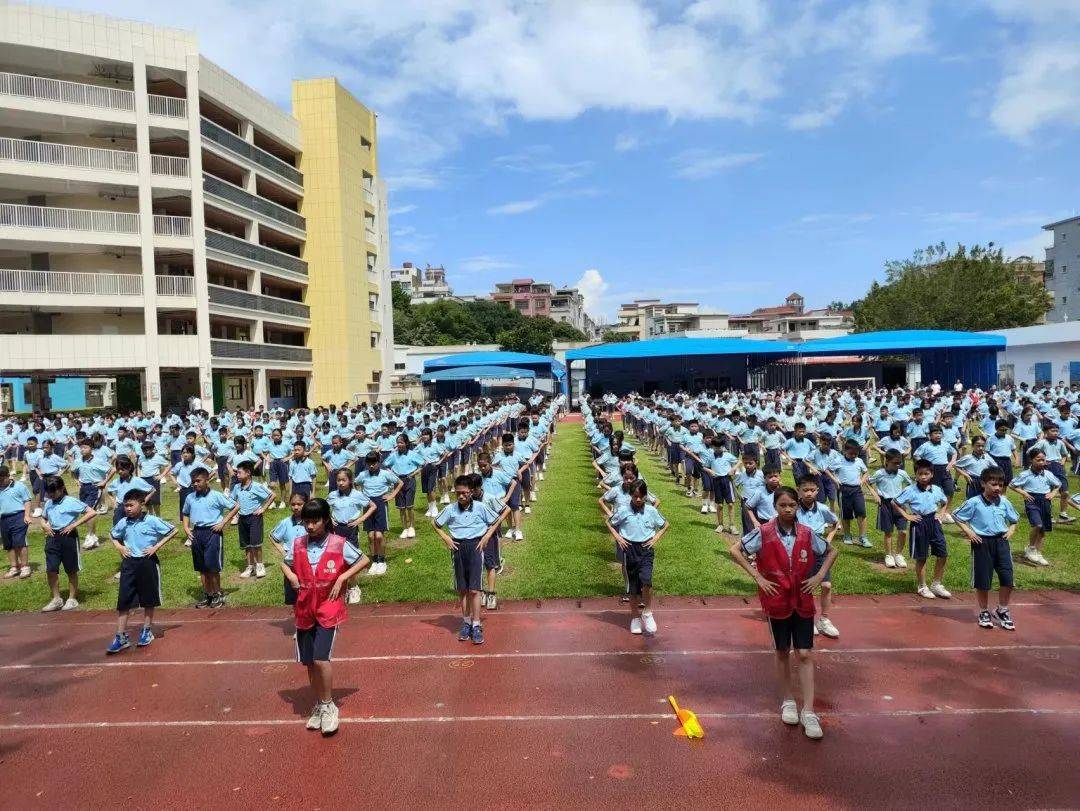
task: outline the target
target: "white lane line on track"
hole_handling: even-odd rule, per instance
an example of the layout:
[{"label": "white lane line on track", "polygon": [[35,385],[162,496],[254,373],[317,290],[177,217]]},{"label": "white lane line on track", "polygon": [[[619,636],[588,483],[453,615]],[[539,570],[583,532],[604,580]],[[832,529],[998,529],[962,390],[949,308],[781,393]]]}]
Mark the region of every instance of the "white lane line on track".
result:
[{"label": "white lane line on track", "polygon": [[[671,713],[619,713],[613,714],[501,715],[477,716],[341,717],[341,724],[365,725],[483,723],[576,722],[599,721],[648,721],[667,720],[677,723]],[[296,726],[306,723],[304,718],[232,720],[209,719],[146,721],[104,721],[13,724],[0,724],[0,731],[40,731],[94,729]],[[918,718],[929,717],[1025,715],[1036,717],[1070,717],[1080,715],[1080,708],[1053,709],[1031,708],[934,708],[922,710],[898,710],[882,712],[843,711],[820,714],[826,719]],[[775,720],[776,712],[698,712],[698,718],[710,720]]]},{"label": "white lane line on track", "polygon": [[[531,659],[680,656],[678,657],[773,656],[772,649],[739,649],[633,650],[597,651],[506,652],[479,654],[449,653],[376,655],[334,657],[334,664],[348,663],[415,661]],[[172,660],[102,660],[62,663],[36,663],[0,665],[0,671],[20,671],[46,669],[89,668],[121,668],[295,664],[295,658],[266,659]],[[823,657],[863,654],[878,654],[976,652],[1000,653],[1034,651],[1080,651],[1080,644],[1057,645],[1010,645],[902,647],[883,647],[816,649]]]}]

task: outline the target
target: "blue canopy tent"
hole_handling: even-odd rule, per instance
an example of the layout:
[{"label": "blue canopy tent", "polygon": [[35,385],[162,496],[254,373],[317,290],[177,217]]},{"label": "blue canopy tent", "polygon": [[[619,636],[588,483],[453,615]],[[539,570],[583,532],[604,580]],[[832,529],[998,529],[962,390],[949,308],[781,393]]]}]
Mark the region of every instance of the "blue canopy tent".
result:
[{"label": "blue canopy tent", "polygon": [[785,341],[766,341],[743,338],[702,338],[675,337],[630,342],[598,345],[567,351],[567,361],[585,360],[585,387],[593,395],[608,391],[620,394],[632,391],[642,392],[736,388],[747,388],[755,371],[769,363],[796,354],[795,346]]},{"label": "blue canopy tent", "polygon": [[[475,391],[476,386],[469,387],[478,380],[507,379],[551,379],[552,391],[560,390],[566,393],[567,381],[566,367],[551,356],[524,353],[480,351],[456,354],[425,361],[422,381],[436,384],[436,396],[441,399],[450,396],[458,396]],[[453,378],[447,377],[447,373],[461,369],[460,377]],[[471,373],[467,370],[484,370],[483,374]]]}]

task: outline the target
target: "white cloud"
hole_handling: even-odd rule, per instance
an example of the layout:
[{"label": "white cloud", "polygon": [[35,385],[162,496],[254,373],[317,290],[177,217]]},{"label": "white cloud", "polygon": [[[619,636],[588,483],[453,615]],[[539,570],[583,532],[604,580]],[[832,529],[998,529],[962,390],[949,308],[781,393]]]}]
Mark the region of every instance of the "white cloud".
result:
[{"label": "white cloud", "polygon": [[581,178],[592,171],[594,166],[593,162],[586,160],[571,162],[554,160],[549,156],[553,151],[549,145],[534,145],[514,153],[496,157],[492,162],[495,167],[518,173],[541,175],[553,185],[562,185]]},{"label": "white cloud", "polygon": [[519,266],[517,263],[511,262],[496,256],[486,255],[478,255],[463,259],[458,262],[458,269],[463,272],[470,273],[479,273],[496,270],[502,270],[515,268]]},{"label": "white cloud", "polygon": [[386,178],[388,189],[392,191],[413,190],[428,190],[437,188],[442,185],[442,178],[435,172],[420,168],[410,168],[391,175]]},{"label": "white cloud", "polygon": [[1008,257],[1030,256],[1036,261],[1043,261],[1045,257],[1045,249],[1051,246],[1053,239],[1052,233],[1047,231],[1041,231],[1029,237],[1010,242],[1002,246],[1003,253]]},{"label": "white cloud", "polygon": [[405,215],[417,210],[418,206],[415,204],[407,204],[399,207],[391,208],[388,213],[390,217]]},{"label": "white cloud", "polygon": [[689,180],[699,180],[708,178],[726,170],[743,166],[759,161],[763,157],[763,153],[720,153],[705,149],[690,149],[682,152],[672,158],[671,162],[674,168],[676,177]]},{"label": "white cloud", "polygon": [[486,212],[490,215],[515,215],[529,212],[538,208],[545,202],[543,198],[535,198],[531,199],[510,202],[488,208]]},{"label": "white cloud", "polygon": [[616,137],[614,148],[616,152],[624,152],[633,151],[640,148],[643,144],[641,137],[632,133],[621,133]]},{"label": "white cloud", "polygon": [[574,286],[578,289],[582,296],[584,309],[590,313],[599,314],[603,313],[607,320],[605,294],[609,287],[609,283],[604,280],[599,270],[595,269],[587,269],[578,280]]}]

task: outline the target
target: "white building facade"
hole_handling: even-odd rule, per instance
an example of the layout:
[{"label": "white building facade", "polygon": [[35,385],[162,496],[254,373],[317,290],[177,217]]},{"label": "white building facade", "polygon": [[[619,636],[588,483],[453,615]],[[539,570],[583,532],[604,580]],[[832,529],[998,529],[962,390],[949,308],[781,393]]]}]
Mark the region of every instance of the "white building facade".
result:
[{"label": "white building facade", "polygon": [[1039,325],[1029,327],[989,331],[1006,338],[1006,349],[998,354],[999,383],[1019,385],[1025,382],[1029,387],[1046,383],[1053,384],[1080,384],[1080,322],[1065,322]]}]

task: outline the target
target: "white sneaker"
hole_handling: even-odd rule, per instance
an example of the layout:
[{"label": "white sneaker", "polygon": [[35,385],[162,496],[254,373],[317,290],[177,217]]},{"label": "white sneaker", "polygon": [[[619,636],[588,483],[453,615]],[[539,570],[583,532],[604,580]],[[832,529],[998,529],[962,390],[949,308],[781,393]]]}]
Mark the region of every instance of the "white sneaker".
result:
[{"label": "white sneaker", "polygon": [[544,481],[544,475],[542,471],[537,473],[539,482],[540,481]]},{"label": "white sneaker", "polygon": [[514,536],[514,529],[507,529],[503,537],[507,540],[512,540]]},{"label": "white sneaker", "polygon": [[716,504],[709,504],[709,511],[712,515],[717,513],[717,508]]},{"label": "white sneaker", "polygon": [[657,624],[651,611],[644,611],[641,617],[644,627],[645,633],[654,634],[657,632]]},{"label": "white sneaker", "polygon": [[917,594],[922,597],[928,599],[934,599],[935,595],[930,588],[924,584],[919,586],[917,590]]},{"label": "white sneaker", "polygon": [[78,600],[70,596],[63,604],[61,611],[68,611],[76,609],[80,606]]},{"label": "white sneaker", "polygon": [[902,569],[907,568],[907,563],[905,559],[902,554],[897,554],[893,557],[897,568],[901,568]]},{"label": "white sneaker", "polygon": [[717,533],[721,533],[725,532],[725,528],[721,525],[717,525],[714,531]]},{"label": "white sneaker", "polygon": [[288,504],[284,501],[281,501],[278,506],[279,509],[283,509],[287,508]]},{"label": "white sneaker", "polygon": [[400,539],[408,539],[409,537],[409,532],[408,528],[404,528],[402,532],[400,533],[399,538]]},{"label": "white sneaker", "polygon": [[702,504],[700,508],[700,513],[703,514],[707,514],[709,513],[709,509],[707,504]]},{"label": "white sneaker", "polygon": [[839,634],[838,630],[828,617],[820,616],[815,622],[815,628],[822,634],[830,638],[838,638]]},{"label": "white sneaker", "polygon": [[955,524],[956,522],[951,512],[946,512],[941,521],[942,524]]},{"label": "white sneaker", "polygon": [[236,526],[234,525],[238,525],[238,515],[232,518],[230,524]]},{"label": "white sneaker", "polygon": [[630,625],[630,630],[632,634],[638,635],[642,634],[643,629],[642,625],[642,621],[640,617],[632,617]]},{"label": "white sneaker", "polygon": [[244,578],[251,578],[254,574],[254,566],[249,565],[240,573],[239,577]]},{"label": "white sneaker", "polygon": [[536,502],[537,500],[538,494],[536,490],[535,489],[530,492],[530,499],[529,497],[530,502]]},{"label": "white sneaker", "polygon": [[864,548],[872,548],[873,544],[872,543],[867,536],[863,535],[859,541],[859,545]]},{"label": "white sneaker", "polygon": [[514,539],[520,541],[524,540],[523,532],[520,530],[514,530]]},{"label": "white sneaker", "polygon": [[41,517],[43,513],[41,508],[35,508],[32,514],[32,517],[37,518]]},{"label": "white sneaker", "polygon": [[311,714],[306,724],[306,728],[309,730],[318,730],[321,728],[323,712],[323,705],[321,702],[317,702],[313,709]]},{"label": "white sneaker", "polygon": [[894,557],[890,554],[886,554],[884,560],[884,565],[888,568],[894,568],[896,565]]},{"label": "white sneaker", "polygon": [[444,494],[441,499],[440,503],[445,505],[450,503],[450,499],[448,495],[449,494]]},{"label": "white sneaker", "polygon": [[184,544],[185,547],[191,547],[192,545],[192,541],[190,537],[189,537],[185,539]]},{"label": "white sneaker", "polygon": [[1037,559],[1037,563],[1042,566],[1049,566],[1050,564],[1049,562],[1038,549],[1035,552]]},{"label": "white sneaker", "polygon": [[255,578],[262,578],[266,576],[266,571],[264,563],[257,563],[255,566]]},{"label": "white sneaker", "polygon": [[121,574],[118,570],[113,576],[114,581],[119,581],[121,578]]},{"label": "white sneaker", "polygon": [[952,597],[951,593],[939,582],[933,582],[930,587],[930,590],[938,597],[947,599]]},{"label": "white sneaker", "polygon": [[818,716],[811,711],[803,710],[800,718],[806,737],[816,740],[823,738],[823,733]]},{"label": "white sneaker", "polygon": [[531,507],[527,505],[524,508],[524,513],[527,514],[531,514],[532,512]]},{"label": "white sneaker", "polygon": [[380,561],[376,563],[370,568],[373,570],[373,574],[377,576],[385,575],[387,571],[387,564]]},{"label": "white sneaker", "polygon": [[29,565],[21,567],[19,573],[19,577],[22,579],[29,578],[31,575],[31,569]]},{"label": "white sneaker", "polygon": [[799,724],[799,715],[796,702],[792,699],[788,699],[783,702],[781,706],[781,718],[784,724],[795,726]]},{"label": "white sneaker", "polygon": [[350,605],[355,605],[361,603],[361,589],[356,586],[351,586],[347,592],[347,603]]},{"label": "white sneaker", "polygon": [[85,550],[89,550],[94,549],[97,544],[96,536],[92,535],[88,535],[83,542],[82,547]]},{"label": "white sneaker", "polygon": [[737,530],[736,525],[732,524],[731,526],[730,524],[729,530],[730,534],[734,535],[739,534]]},{"label": "white sneaker", "polygon": [[843,538],[843,543],[846,545],[853,545],[855,542],[853,538],[846,534]]},{"label": "white sneaker", "polygon": [[339,709],[332,701],[329,705],[324,705],[321,721],[321,735],[328,736],[333,734],[337,731],[339,724]]},{"label": "white sneaker", "polygon": [[61,610],[64,605],[64,600],[59,597],[54,597],[40,610],[43,612],[53,612]]},{"label": "white sneaker", "polygon": [[1038,565],[1038,561],[1039,553],[1032,545],[1025,548],[1023,555],[1024,559],[1028,562]]}]

